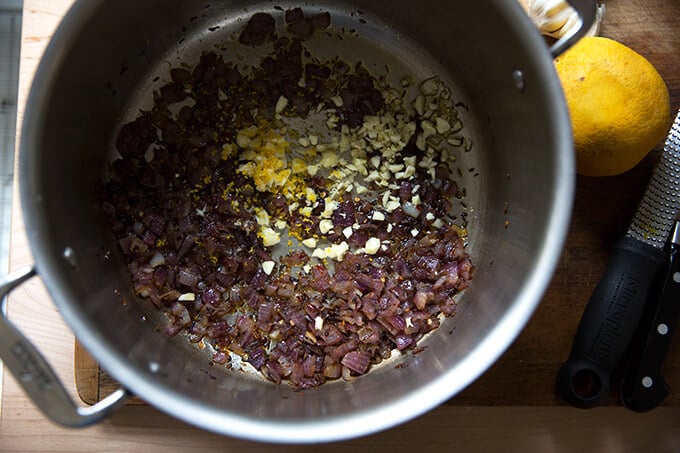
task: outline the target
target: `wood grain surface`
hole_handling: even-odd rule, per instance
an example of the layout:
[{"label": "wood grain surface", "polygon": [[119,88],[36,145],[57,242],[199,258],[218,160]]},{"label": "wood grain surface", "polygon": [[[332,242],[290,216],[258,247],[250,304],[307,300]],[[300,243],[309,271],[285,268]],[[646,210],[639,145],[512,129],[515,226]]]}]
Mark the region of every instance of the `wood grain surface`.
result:
[{"label": "wood grain surface", "polygon": [[[52,425],[35,407],[8,373],[4,375],[0,413],[0,451],[285,451],[391,451],[452,451],[457,447],[463,451],[587,451],[597,452],[680,451],[680,380],[680,336],[676,337],[665,371],[675,388],[664,406],[644,415],[634,414],[617,405],[585,411],[563,406],[553,391],[557,366],[566,358],[580,313],[605,267],[611,244],[627,228],[661,150],[660,146],[634,170],[613,178],[578,178],[575,204],[567,243],[549,289],[529,325],[498,363],[456,398],[413,421],[386,432],[351,441],[321,446],[285,446],[263,445],[226,438],[201,431],[144,405],[124,407],[103,423],[79,431]],[[673,113],[680,108],[680,3],[676,0],[609,0],[602,34],[616,39],[643,54],[656,66],[669,87]],[[74,357],[83,357],[74,344],[74,339],[39,279],[34,279],[13,292],[9,302],[9,317],[48,357],[74,398],[87,387],[91,392],[84,398],[97,399],[106,389],[96,363],[79,362],[74,368]],[[19,109],[20,120],[35,67],[51,33],[73,0],[25,0]],[[12,234],[11,264],[14,269],[33,262],[25,235],[18,200],[16,196]]]}]

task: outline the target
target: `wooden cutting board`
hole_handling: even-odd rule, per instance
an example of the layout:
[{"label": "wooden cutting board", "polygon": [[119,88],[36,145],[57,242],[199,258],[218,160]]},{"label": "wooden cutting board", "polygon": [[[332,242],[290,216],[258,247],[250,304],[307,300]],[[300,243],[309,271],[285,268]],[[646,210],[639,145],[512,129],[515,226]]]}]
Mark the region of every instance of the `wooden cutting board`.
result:
[{"label": "wooden cutting board", "polygon": [[[605,178],[578,177],[573,214],[566,245],[550,286],[535,314],[523,332],[499,361],[471,386],[446,404],[474,406],[499,405],[519,405],[544,406],[565,404],[555,393],[555,378],[558,368],[568,355],[574,334],[584,307],[594,287],[603,273],[611,247],[616,238],[625,232],[645,189],[661,150],[661,143],[639,166],[621,176]],[[680,3],[676,0],[608,0],[601,35],[616,39],[644,55],[658,70],[669,87],[673,116],[680,107]],[[119,385],[77,344],[75,354],[75,378],[79,395],[85,403],[93,404],[116,389]],[[680,334],[677,334],[665,365],[664,376],[673,390],[664,403],[669,406],[680,406]],[[614,387],[608,405],[619,404]],[[144,404],[140,399],[132,399],[129,404]]]}]

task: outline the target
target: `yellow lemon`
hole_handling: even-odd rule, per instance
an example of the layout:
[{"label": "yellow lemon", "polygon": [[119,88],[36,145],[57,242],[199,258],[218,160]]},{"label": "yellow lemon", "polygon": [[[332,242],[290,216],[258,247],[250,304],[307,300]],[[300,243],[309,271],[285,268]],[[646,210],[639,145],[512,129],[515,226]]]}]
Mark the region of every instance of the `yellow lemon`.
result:
[{"label": "yellow lemon", "polygon": [[662,78],[649,61],[625,45],[604,37],[587,37],[582,39],[572,48],[555,60],[556,69],[562,84],[570,113],[574,137],[578,173],[587,176],[608,176],[620,174],[634,167],[664,138],[670,125],[670,104],[668,90]]}]

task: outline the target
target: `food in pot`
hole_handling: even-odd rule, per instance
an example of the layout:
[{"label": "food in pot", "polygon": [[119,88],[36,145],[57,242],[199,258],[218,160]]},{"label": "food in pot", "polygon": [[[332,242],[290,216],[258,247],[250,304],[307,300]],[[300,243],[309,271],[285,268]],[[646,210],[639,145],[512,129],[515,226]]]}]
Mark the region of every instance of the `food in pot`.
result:
[{"label": "food in pot", "polygon": [[470,151],[472,143],[464,134],[450,90],[436,77],[416,85],[406,76],[395,86],[360,63],[350,65],[338,57],[326,60],[313,56],[303,43],[315,33],[324,33],[331,23],[328,14],[307,17],[298,9],[285,12],[287,36],[278,36],[275,17],[260,13],[253,16],[237,40],[243,46],[272,46],[258,66],[242,68],[213,52],[205,52],[196,66],[172,68],[170,81],[157,92],[153,107],[122,127],[115,144],[121,156],[110,165],[110,178],[102,187],[102,208],[129,265],[135,292],[168,315],[167,334],[187,333],[191,341],[213,348],[212,362],[236,368],[250,366],[275,383],[286,381],[297,388],[310,388],[338,378],[352,379],[399,351],[416,351],[419,340],[456,311],[456,295],[469,286],[474,266],[465,250],[466,224],[452,202],[465,196],[455,181],[455,153]]}]

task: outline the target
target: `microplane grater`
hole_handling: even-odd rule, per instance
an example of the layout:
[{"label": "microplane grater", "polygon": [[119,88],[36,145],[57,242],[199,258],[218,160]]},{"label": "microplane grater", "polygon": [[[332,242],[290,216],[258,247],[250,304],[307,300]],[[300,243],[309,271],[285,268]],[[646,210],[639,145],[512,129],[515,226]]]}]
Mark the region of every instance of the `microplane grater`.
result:
[{"label": "microplane grater", "polygon": [[660,159],[657,163],[650,181],[626,235],[657,248],[662,249],[675,222],[676,216],[680,210],[680,111],[679,111],[666,139]]},{"label": "microplane grater", "polygon": [[[652,288],[669,257],[665,247],[680,207],[680,112],[678,112],[665,142],[663,151],[627,233],[614,244],[607,266],[600,280],[593,291],[584,310],[576,332],[569,357],[559,369],[556,382],[558,391],[565,400],[576,407],[591,408],[603,402],[608,398],[612,377],[631,345],[650,297],[655,297],[656,288]],[[585,381],[592,383],[591,388],[584,392]]]}]

